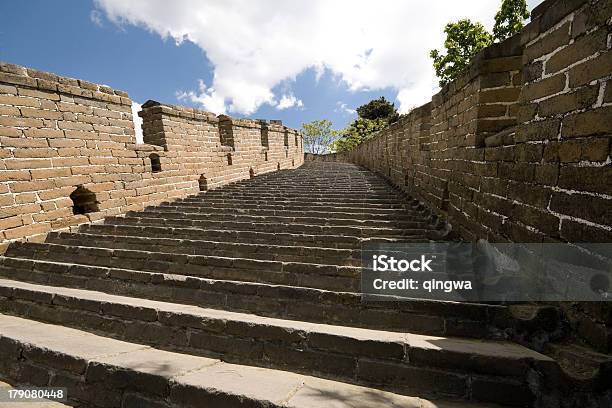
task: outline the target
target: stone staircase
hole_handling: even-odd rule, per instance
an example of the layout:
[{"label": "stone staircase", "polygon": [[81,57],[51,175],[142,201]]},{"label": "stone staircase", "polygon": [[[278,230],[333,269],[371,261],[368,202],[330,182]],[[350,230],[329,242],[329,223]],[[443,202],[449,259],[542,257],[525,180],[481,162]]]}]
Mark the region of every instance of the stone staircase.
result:
[{"label": "stone staircase", "polygon": [[540,391],[549,386],[548,378],[565,378],[556,360],[524,346],[557,330],[558,318],[555,308],[527,305],[510,306],[413,300],[398,302],[363,302],[359,293],[361,246],[364,242],[426,242],[435,229],[426,211],[389,186],[383,179],[354,165],[338,163],[308,163],[298,169],[267,174],[187,198],[80,227],[76,232],[50,233],[44,243],[13,243],[0,260],[0,378],[10,383],[67,387],[71,405],[100,407],[387,407],[542,406]]}]

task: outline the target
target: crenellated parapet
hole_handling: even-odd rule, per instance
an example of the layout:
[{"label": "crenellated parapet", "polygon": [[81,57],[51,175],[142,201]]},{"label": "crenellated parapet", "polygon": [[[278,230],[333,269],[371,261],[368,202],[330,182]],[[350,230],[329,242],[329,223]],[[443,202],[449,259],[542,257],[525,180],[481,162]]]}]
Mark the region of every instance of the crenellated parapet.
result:
[{"label": "crenellated parapet", "polygon": [[15,239],[41,239],[48,231],[67,228],[192,194],[263,173],[300,166],[304,160],[301,134],[278,124],[263,124],[259,121],[233,118],[195,109],[149,101],[143,104],[141,113],[144,145],[136,143],[131,106],[132,102],[127,93],[104,86],[11,64],[0,63],[0,248]]}]

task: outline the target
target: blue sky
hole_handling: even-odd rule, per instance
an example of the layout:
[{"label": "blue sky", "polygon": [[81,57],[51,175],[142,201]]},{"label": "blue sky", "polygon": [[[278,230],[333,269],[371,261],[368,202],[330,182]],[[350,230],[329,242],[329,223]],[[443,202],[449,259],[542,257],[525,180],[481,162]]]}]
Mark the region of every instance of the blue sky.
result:
[{"label": "blue sky", "polygon": [[[135,102],[142,103],[149,99],[216,111],[223,110],[233,116],[273,119],[281,119],[287,126],[298,127],[304,122],[325,118],[330,119],[336,128],[343,127],[355,117],[352,108],[383,95],[404,110],[424,102],[436,90],[427,50],[442,43],[441,32],[445,21],[460,18],[451,6],[440,4],[431,6],[407,2],[409,7],[399,2],[388,4],[398,10],[388,8],[380,19],[373,15],[368,2],[302,2],[293,8],[277,0],[210,2],[190,0],[178,0],[173,2],[136,0],[60,1],[25,0],[0,2],[0,60],[103,84],[127,91]],[[481,21],[490,28],[496,7],[490,0],[465,1],[460,8],[465,17]],[[405,16],[394,20],[396,13]],[[530,8],[539,2],[531,1]]]}]

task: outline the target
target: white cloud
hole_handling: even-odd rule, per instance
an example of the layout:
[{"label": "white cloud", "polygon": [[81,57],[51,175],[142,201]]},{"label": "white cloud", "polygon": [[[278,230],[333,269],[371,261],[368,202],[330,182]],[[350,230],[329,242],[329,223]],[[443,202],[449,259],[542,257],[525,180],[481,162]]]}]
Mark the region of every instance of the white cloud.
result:
[{"label": "white cloud", "polygon": [[284,94],[276,106],[275,105],[276,109],[281,110],[287,109],[293,107],[303,108],[303,103],[301,100],[296,98],[293,94]]},{"label": "white cloud", "polygon": [[99,27],[102,27],[103,25],[102,19],[102,15],[99,10],[98,10],[95,9],[90,12],[90,19],[93,23]]},{"label": "white cloud", "polygon": [[335,111],[338,112],[342,113],[346,115],[351,115],[351,116],[356,114],[356,110],[348,108],[347,104],[343,102],[339,101],[336,104],[336,106]]},{"label": "white cloud", "polygon": [[134,101],[132,101],[131,107],[134,125],[136,142],[138,144],[143,143],[142,122],[142,117],[138,116],[138,112],[142,110],[142,105]]},{"label": "white cloud", "polygon": [[[96,5],[115,23],[137,25],[178,42],[191,41],[202,49],[214,67],[213,83],[200,88],[199,92],[184,92],[183,97],[202,104],[206,109],[218,112],[227,110],[250,115],[262,104],[276,105],[276,97],[271,89],[284,81],[291,81],[305,69],[314,68],[318,78],[325,69],[337,75],[351,91],[373,90],[391,87],[397,90],[400,112],[428,101],[437,84],[429,55],[430,49],[442,47],[444,24],[464,17],[483,22],[490,30],[499,1],[475,0],[466,3],[454,0],[422,2],[387,0],[320,0],[298,1],[272,0],[237,0],[215,1],[189,0],[96,0]],[[531,0],[530,6],[535,6],[540,0]]]},{"label": "white cloud", "polygon": [[224,98],[219,95],[213,88],[208,88],[204,82],[200,78],[199,83],[199,92],[190,91],[188,92],[178,92],[176,97],[180,100],[188,100],[192,102],[201,104],[205,109],[218,115],[226,113],[226,108]]}]

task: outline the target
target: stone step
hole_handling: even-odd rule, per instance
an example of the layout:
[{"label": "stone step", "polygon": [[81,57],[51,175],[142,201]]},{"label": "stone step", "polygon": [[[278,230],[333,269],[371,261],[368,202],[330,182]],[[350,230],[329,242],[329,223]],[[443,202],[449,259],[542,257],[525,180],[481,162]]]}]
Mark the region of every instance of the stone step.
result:
[{"label": "stone step", "polygon": [[281,190],[269,188],[252,188],[225,187],[218,189],[212,190],[199,195],[204,196],[238,195],[245,196],[254,196],[273,199],[278,198],[312,198],[319,199],[324,198],[333,200],[340,199],[345,199],[350,200],[354,199],[361,200],[370,200],[374,199],[381,200],[398,200],[399,197],[395,191],[364,192],[351,190],[341,191],[334,189],[319,192],[313,189],[311,190],[305,189],[301,191],[293,189],[287,189]]},{"label": "stone step", "polygon": [[142,217],[128,214],[122,217],[109,217],[104,221],[116,225],[131,225],[190,228],[203,229],[224,229],[234,231],[257,231],[271,233],[280,233],[284,232],[313,235],[345,235],[363,238],[376,237],[425,237],[431,228],[405,228],[358,226],[350,226],[342,225],[336,226],[270,222],[257,222],[225,221],[181,219],[174,219],[167,217]]},{"label": "stone step", "polygon": [[361,266],[361,251],[357,249],[341,249],[321,247],[289,246],[232,242],[225,242],[210,240],[194,240],[120,235],[107,235],[80,233],[53,232],[48,234],[46,242],[67,245],[74,245],[103,248],[136,250],[193,255],[209,255],[225,257],[234,257],[254,259],[271,260],[283,262],[297,261],[304,262],[336,265]]},{"label": "stone step", "polygon": [[126,297],[69,288],[54,288],[0,279],[0,293],[3,297],[1,312],[100,333],[115,339],[138,343],[167,350],[220,359],[224,361],[296,372],[404,394],[431,397],[445,397],[475,401],[500,403],[521,406],[534,400],[528,384],[528,377],[552,369],[556,363],[550,358],[518,345],[506,342],[438,337],[404,333],[389,332],[285,320]]},{"label": "stone step", "polygon": [[0,277],[40,284],[94,290],[102,292],[155,300],[174,302],[210,308],[256,314],[262,316],[382,330],[446,336],[498,339],[506,339],[514,332],[520,332],[524,338],[530,326],[537,326],[542,312],[535,310],[527,316],[514,317],[513,307],[485,304],[447,302],[415,299],[393,300],[386,302],[363,302],[360,293],[330,291],[310,288],[268,284],[259,282],[243,282],[113,268],[109,268],[47,261],[4,257],[0,259]]},{"label": "stone step", "polygon": [[[360,249],[362,244],[367,243],[428,242],[428,240],[420,235],[391,238],[378,237],[372,238],[364,238],[342,235],[338,235],[286,233],[272,233],[256,231],[238,230],[204,229],[173,227],[162,227],[135,225],[128,224],[121,218],[114,219],[107,219],[104,224],[87,224],[79,227],[80,232],[96,234],[106,234],[122,236],[139,236],[147,238],[169,238],[198,240],[204,237],[223,242],[233,242],[256,243],[271,245],[319,247],[345,249]],[[120,223],[115,223],[116,219]]]},{"label": "stone step", "polygon": [[302,199],[304,200],[277,200],[273,201],[258,199],[244,200],[235,197],[221,198],[199,198],[187,198],[179,203],[189,203],[203,206],[212,205],[216,203],[223,203],[242,204],[247,205],[251,204],[262,205],[274,205],[300,209],[301,208],[326,208],[330,207],[335,208],[354,208],[368,210],[389,209],[394,210],[410,208],[410,204],[399,202],[394,204],[343,202],[329,201],[321,201]]},{"label": "stone step", "polygon": [[310,196],[306,194],[302,195],[278,195],[251,193],[245,191],[240,193],[234,193],[222,191],[224,189],[219,189],[195,196],[191,196],[183,200],[186,202],[200,202],[215,199],[237,199],[245,201],[261,201],[299,202],[309,202],[347,204],[367,204],[398,205],[405,204],[401,198],[394,196],[391,198],[378,198],[374,197],[370,198],[362,196],[354,197],[331,197],[326,195],[316,196]]},{"label": "stone step", "polygon": [[302,209],[289,210],[282,206],[266,206],[269,208],[263,208],[263,206],[251,206],[246,208],[242,205],[220,207],[202,206],[190,204],[191,205],[176,203],[165,203],[157,206],[146,207],[147,211],[151,210],[160,212],[164,211],[190,213],[202,213],[243,214],[259,216],[294,216],[298,214],[303,216],[314,217],[342,218],[346,219],[389,220],[391,221],[408,219],[415,220],[423,219],[423,213],[415,210],[397,210],[393,212],[363,211],[365,210],[338,211]]},{"label": "stone step", "polygon": [[39,260],[48,260],[57,262],[106,267],[122,268],[135,270],[219,279],[259,282],[355,292],[359,289],[360,275],[360,268],[351,266],[343,266],[296,262],[285,262],[229,257],[176,254],[146,251],[109,249],[47,243],[17,243],[10,245],[5,254],[6,257]]},{"label": "stone step", "polygon": [[307,186],[303,185],[287,186],[283,184],[257,184],[253,183],[249,185],[242,185],[230,184],[222,188],[223,191],[229,191],[236,192],[243,191],[267,193],[282,193],[305,194],[311,193],[318,194],[332,194],[337,195],[342,194],[359,195],[357,194],[376,195],[380,194],[387,195],[397,194],[397,191],[388,187],[368,187],[353,185],[331,184],[323,187],[321,184]]},{"label": "stone step", "polygon": [[0,375],[13,384],[28,384],[39,387],[48,386],[66,387],[71,405],[99,408],[119,407],[182,408],[212,407],[235,408],[312,408],[324,406],[338,408],[374,408],[382,406],[394,408],[465,408],[469,407],[484,408],[495,406],[481,404],[432,401],[290,372],[228,363],[215,359],[171,352],[101,336],[85,331],[0,314]]},{"label": "stone step", "polygon": [[292,215],[288,216],[267,215],[233,214],[229,212],[223,213],[215,213],[184,211],[170,211],[166,209],[148,207],[142,211],[130,211],[125,214],[126,217],[151,218],[162,218],[170,220],[191,220],[195,221],[200,220],[223,223],[232,222],[261,223],[298,224],[313,226],[336,226],[386,228],[417,229],[427,229],[427,222],[415,220],[414,217],[404,217],[400,219],[384,219],[370,220],[365,217],[342,218],[338,218],[306,216],[296,212]]},{"label": "stone step", "polygon": [[308,204],[296,204],[269,202],[265,201],[249,203],[238,200],[210,200],[206,202],[182,202],[177,200],[173,202],[166,202],[162,205],[174,205],[183,208],[196,208],[204,210],[208,208],[221,208],[236,209],[281,209],[292,212],[299,211],[327,211],[331,214],[347,212],[368,214],[375,213],[383,215],[394,214],[401,214],[405,212],[415,212],[415,214],[422,215],[423,211],[409,206],[401,205],[393,206],[387,208],[376,206],[368,206],[346,205],[341,206],[331,205],[325,205],[316,203]]}]

